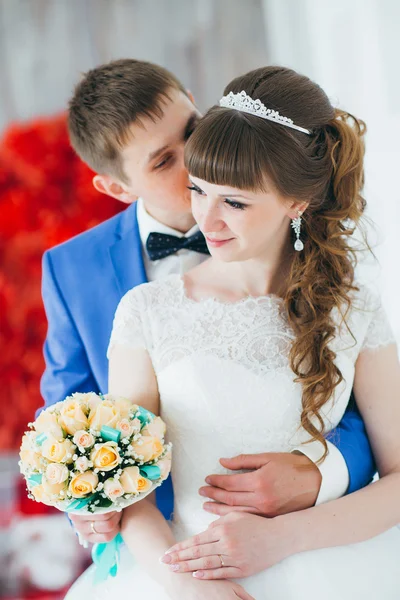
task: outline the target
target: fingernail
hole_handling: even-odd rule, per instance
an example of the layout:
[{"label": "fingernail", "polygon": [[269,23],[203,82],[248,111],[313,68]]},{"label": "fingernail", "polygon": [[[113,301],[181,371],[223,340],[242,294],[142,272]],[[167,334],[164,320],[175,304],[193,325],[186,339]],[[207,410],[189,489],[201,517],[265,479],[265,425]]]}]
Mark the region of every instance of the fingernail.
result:
[{"label": "fingernail", "polygon": [[209,484],[210,484],[210,480],[211,481],[209,477],[206,477],[205,480],[206,483]]},{"label": "fingernail", "polygon": [[200,495],[202,496],[206,496],[205,490],[204,489],[200,489],[199,492]]},{"label": "fingernail", "polygon": [[179,564],[172,564],[174,565],[170,565],[169,567],[172,571],[176,572],[180,570],[180,568]]},{"label": "fingernail", "polygon": [[201,571],[197,571],[193,572],[193,577],[198,578],[202,578],[203,576],[203,572]]},{"label": "fingernail", "polygon": [[171,563],[172,559],[172,557],[166,554],[160,558],[160,562],[167,564]]}]

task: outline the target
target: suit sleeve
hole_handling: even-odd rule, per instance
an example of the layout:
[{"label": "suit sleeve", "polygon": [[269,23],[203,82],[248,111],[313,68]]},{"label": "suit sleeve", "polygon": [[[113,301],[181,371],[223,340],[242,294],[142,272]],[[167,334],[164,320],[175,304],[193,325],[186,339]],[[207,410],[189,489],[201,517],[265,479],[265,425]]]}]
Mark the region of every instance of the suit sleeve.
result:
[{"label": "suit sleeve", "polygon": [[44,346],[45,370],[41,380],[41,392],[45,402],[44,408],[64,399],[68,395],[76,391],[98,391],[98,387],[90,367],[83,344],[57,281],[53,266],[50,252],[46,252],[43,257],[42,266],[42,295],[48,323],[48,330]]},{"label": "suit sleeve", "polygon": [[363,420],[359,412],[353,394],[343,418],[339,425],[327,435],[327,440],[337,448],[343,456],[346,463],[349,475],[349,482],[347,494],[358,490],[370,483],[376,472],[376,467],[371,447]]}]

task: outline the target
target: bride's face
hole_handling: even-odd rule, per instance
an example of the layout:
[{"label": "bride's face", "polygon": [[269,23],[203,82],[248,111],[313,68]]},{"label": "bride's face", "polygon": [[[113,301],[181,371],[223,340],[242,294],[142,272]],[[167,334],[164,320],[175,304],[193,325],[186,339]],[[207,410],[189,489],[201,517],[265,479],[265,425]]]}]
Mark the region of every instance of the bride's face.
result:
[{"label": "bride's face", "polygon": [[276,255],[277,248],[281,249],[289,240],[291,219],[298,216],[297,211],[300,205],[295,200],[282,197],[272,188],[262,192],[253,192],[237,189],[232,187],[212,184],[190,175],[190,185],[192,189],[192,209],[194,217],[206,238],[208,247],[212,255],[226,262],[251,260],[256,258],[268,260],[269,256]]}]

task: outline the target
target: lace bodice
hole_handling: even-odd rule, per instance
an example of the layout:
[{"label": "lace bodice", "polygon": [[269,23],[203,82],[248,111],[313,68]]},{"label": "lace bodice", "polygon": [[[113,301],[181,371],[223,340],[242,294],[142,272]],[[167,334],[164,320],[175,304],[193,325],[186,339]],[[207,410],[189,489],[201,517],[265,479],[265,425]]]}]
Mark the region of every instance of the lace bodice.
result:
[{"label": "lace bodice", "polygon": [[[211,297],[199,303],[187,297],[182,278],[176,274],[162,281],[142,285],[128,292],[121,301],[116,314],[110,345],[117,343],[133,347],[145,347],[150,353],[156,373],[186,356],[193,354],[212,355],[238,363],[257,374],[278,371],[287,367],[289,352],[294,336],[286,317],[282,299],[274,295],[263,296],[258,298],[249,297],[234,303],[226,303]],[[345,322],[337,313],[338,337],[333,343],[334,349],[347,351],[355,358],[362,348],[375,348],[393,341],[393,335],[379,300],[364,286],[355,298],[353,307]]]},{"label": "lace bodice", "polygon": [[[160,395],[162,417],[166,421],[170,440],[173,444],[173,478],[176,508],[175,516],[186,528],[186,532],[200,530],[212,517],[203,511],[197,491],[207,474],[223,470],[217,460],[222,456],[233,456],[242,452],[289,451],[310,438],[300,425],[302,391],[290,368],[289,353],[294,337],[286,316],[283,301],[274,295],[257,298],[248,298],[235,303],[224,303],[212,298],[198,302],[187,297],[181,277],[174,275],[163,280],[140,286],[128,292],[121,301],[116,313],[110,345],[121,344],[130,347],[144,347],[149,352],[157,378]],[[352,307],[344,322],[338,310],[334,317],[337,327],[337,335],[331,344],[344,380],[336,389],[334,397],[321,410],[327,430],[335,427],[342,417],[347,405],[353,383],[355,363],[360,351],[375,348],[390,342],[393,337],[384,312],[377,298],[364,287],[354,295]],[[202,462],[197,460],[200,451]]]}]

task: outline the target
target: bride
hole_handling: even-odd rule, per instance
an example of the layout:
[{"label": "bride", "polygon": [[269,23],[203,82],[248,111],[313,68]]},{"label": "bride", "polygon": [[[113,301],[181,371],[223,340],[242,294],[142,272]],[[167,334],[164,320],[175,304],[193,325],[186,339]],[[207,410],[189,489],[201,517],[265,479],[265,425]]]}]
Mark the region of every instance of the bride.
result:
[{"label": "bride", "polygon": [[[109,349],[109,392],[126,396],[164,418],[173,450],[174,517],[170,528],[150,497],[124,510],[122,532],[126,545],[117,577],[94,588],[91,568],[78,580],[67,595],[68,600],[138,596],[158,600],[234,600],[314,600],[399,599],[400,593],[398,561],[400,546],[400,371],[395,343],[377,295],[354,281],[355,254],[349,240],[364,211],[365,202],[360,193],[363,182],[363,122],[333,107],[319,86],[289,69],[268,66],[239,77],[227,86],[223,100],[206,114],[186,145],[185,158],[190,176],[193,213],[207,241],[212,258],[182,277],[174,275],[128,291],[117,309]],[[339,423],[348,403],[352,386],[374,450],[380,480],[344,498],[299,512],[268,519],[241,511],[217,519],[202,509],[198,491],[209,472],[222,472],[217,457],[235,455],[239,444],[244,453],[287,452],[310,439],[320,441],[322,461],[327,447],[323,435]]]}]

